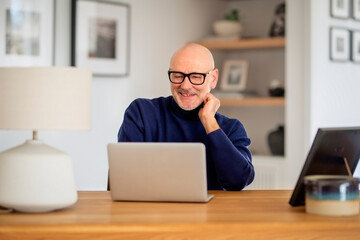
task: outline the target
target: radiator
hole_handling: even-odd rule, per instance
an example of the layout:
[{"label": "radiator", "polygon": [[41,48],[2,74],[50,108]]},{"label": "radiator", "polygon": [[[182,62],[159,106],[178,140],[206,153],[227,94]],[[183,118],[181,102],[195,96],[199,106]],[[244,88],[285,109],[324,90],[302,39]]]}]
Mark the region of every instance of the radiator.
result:
[{"label": "radiator", "polygon": [[284,157],[262,156],[253,156],[253,163],[255,170],[255,179],[250,185],[245,188],[245,190],[263,190],[278,189],[282,189],[283,183],[283,178],[284,172],[283,172],[285,161]]}]

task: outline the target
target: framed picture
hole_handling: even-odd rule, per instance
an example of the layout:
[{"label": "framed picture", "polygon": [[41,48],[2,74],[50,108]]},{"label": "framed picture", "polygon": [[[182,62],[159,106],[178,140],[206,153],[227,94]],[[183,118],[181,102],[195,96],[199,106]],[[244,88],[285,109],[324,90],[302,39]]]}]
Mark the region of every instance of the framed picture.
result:
[{"label": "framed picture", "polygon": [[350,18],[350,0],[330,0],[330,15],[335,18],[339,18],[344,19]]},{"label": "framed picture", "polygon": [[221,80],[220,85],[220,89],[226,91],[244,91],[246,87],[248,72],[249,64],[247,60],[226,60],[223,67],[223,71]]},{"label": "framed picture", "polygon": [[333,27],[335,28],[330,28],[330,59],[334,61],[348,61],[350,58],[350,31],[346,29],[342,28],[337,28]]},{"label": "framed picture", "polygon": [[130,9],[129,5],[116,2],[88,0],[72,0],[72,44],[71,65],[91,70],[94,75],[105,76],[124,76],[129,74],[129,39]]},{"label": "framed picture", "polygon": [[351,58],[353,62],[360,63],[360,31],[353,31],[352,34],[352,43]]},{"label": "framed picture", "polygon": [[353,13],[352,15],[355,20],[360,21],[360,0],[353,0],[352,13]]},{"label": "framed picture", "polygon": [[1,0],[0,5],[0,66],[49,66],[53,65],[53,56],[54,48],[53,44],[55,11],[54,10],[54,0],[41,0],[21,1]]}]

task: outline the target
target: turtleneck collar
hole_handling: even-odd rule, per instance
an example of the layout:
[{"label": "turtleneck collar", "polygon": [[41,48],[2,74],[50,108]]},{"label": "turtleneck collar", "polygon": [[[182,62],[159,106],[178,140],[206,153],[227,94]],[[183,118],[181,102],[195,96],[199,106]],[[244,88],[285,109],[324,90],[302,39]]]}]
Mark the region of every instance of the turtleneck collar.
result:
[{"label": "turtleneck collar", "polygon": [[202,104],[198,107],[192,110],[185,110],[180,107],[175,101],[173,97],[171,97],[171,108],[176,115],[184,119],[191,120],[199,120],[199,118],[198,113],[203,104]]}]

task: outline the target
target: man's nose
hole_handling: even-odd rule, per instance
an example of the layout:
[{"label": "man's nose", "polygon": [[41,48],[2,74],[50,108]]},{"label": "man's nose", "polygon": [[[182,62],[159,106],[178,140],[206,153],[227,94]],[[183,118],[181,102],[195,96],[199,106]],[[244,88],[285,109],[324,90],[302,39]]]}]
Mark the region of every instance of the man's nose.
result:
[{"label": "man's nose", "polygon": [[186,76],[184,80],[181,84],[181,87],[185,89],[187,89],[192,88],[192,82],[191,84],[189,76]]}]

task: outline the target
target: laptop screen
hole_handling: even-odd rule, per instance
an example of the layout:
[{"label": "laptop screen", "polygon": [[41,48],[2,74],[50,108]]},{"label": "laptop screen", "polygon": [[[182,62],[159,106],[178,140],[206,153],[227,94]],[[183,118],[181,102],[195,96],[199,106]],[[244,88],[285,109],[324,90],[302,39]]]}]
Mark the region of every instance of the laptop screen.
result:
[{"label": "laptop screen", "polygon": [[201,143],[187,143],[131,142],[108,143],[109,170],[109,174],[111,189],[110,189],[113,200],[124,201],[157,201],[180,202],[207,202],[210,198],[207,192],[206,159],[205,145]]}]

